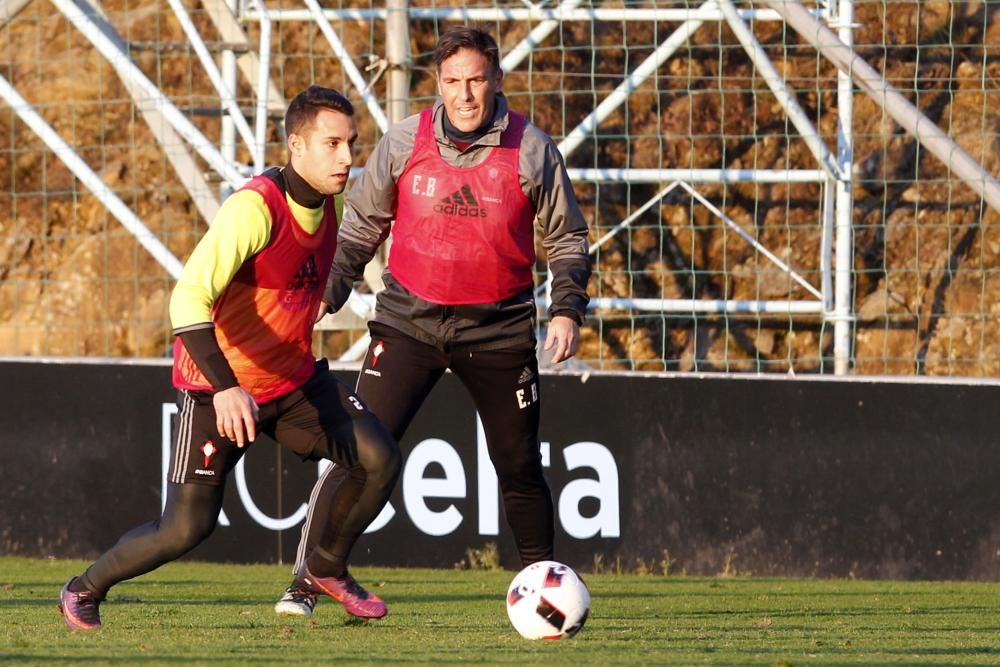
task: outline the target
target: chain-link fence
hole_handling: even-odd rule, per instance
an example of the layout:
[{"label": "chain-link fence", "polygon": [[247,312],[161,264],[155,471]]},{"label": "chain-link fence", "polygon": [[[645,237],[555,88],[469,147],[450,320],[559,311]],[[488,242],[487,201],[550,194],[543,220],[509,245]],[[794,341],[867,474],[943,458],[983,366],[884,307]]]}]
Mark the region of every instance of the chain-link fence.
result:
[{"label": "chain-link fence", "polygon": [[[594,275],[579,361],[597,369],[624,370],[833,373],[839,322],[851,373],[994,375],[1000,373],[997,214],[872,97],[856,89],[847,103],[838,90],[837,68],[763,3],[736,3],[735,10],[766,58],[756,57],[716,2],[539,3],[406,3],[405,59],[389,55],[392,4],[352,2],[246,4],[230,7],[218,0],[83,2],[7,0],[0,10],[0,70],[6,103],[0,110],[0,334],[0,355],[162,356],[169,351],[168,301],[175,267],[189,253],[227,189],[262,159],[267,165],[284,162],[281,104],[311,82],[341,88],[359,108],[359,168],[382,132],[377,112],[391,103],[390,77],[404,70],[409,83],[403,103],[412,113],[430,104],[436,94],[431,52],[441,29],[462,21],[487,26],[502,45],[510,103],[557,140],[575,177],[576,193],[592,226]],[[809,3],[813,16],[839,31],[850,20],[854,50],[990,173],[997,173],[999,2],[875,2]],[[340,358],[365,335],[359,318],[316,333],[317,353]],[[824,150],[847,172],[823,170]],[[848,251],[837,264],[835,245],[847,233]],[[539,259],[539,297],[544,302],[545,263]],[[267,129],[258,142],[255,121],[263,112]],[[264,83],[257,68],[263,62],[271,78]],[[837,303],[837,279],[848,287]],[[854,112],[849,132],[839,124]],[[838,182],[848,199],[834,198]]]}]

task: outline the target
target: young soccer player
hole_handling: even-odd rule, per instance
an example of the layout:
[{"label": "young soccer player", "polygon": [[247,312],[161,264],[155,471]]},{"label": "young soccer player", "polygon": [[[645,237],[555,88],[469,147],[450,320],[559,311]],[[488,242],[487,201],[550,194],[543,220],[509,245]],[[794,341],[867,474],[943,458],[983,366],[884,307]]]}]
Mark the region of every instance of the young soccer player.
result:
[{"label": "young soccer player", "polygon": [[90,631],[101,627],[99,607],[111,586],[150,571],[187,553],[212,533],[222,505],[225,480],[260,432],[267,434],[305,460],[330,458],[345,475],[342,484],[324,500],[329,503],[326,525],[303,567],[303,583],[313,595],[326,594],[338,600],[352,616],[377,619],[388,613],[384,601],[364,589],[346,569],[353,544],[386,503],[399,473],[401,457],[396,441],[352,391],[334,378],[325,361],[316,361],[311,352],[311,335],[318,312],[325,311],[321,299],[336,246],[337,222],[333,196],[345,189],[357,135],[352,104],[336,90],[312,86],[292,99],[285,117],[290,157],[284,168],[267,170],[228,198],[187,262],[170,299],[170,313],[176,339],[174,350],[173,383],[178,390],[179,418],[172,453],[167,496],[162,516],[129,532],[61,591],[59,608],[68,627]]}]

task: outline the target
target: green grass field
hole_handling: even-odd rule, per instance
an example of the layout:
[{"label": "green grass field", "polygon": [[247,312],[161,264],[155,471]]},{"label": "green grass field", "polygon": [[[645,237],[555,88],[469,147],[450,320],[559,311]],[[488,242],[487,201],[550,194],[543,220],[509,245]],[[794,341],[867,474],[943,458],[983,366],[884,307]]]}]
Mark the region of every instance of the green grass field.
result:
[{"label": "green grass field", "polygon": [[585,575],[593,597],[591,618],[577,638],[555,642],[527,642],[508,625],[503,598],[513,572],[357,568],[354,575],[385,598],[392,611],[379,622],[351,621],[335,601],[323,600],[311,619],[277,618],[271,607],[289,579],[288,566],[233,566],[188,562],[170,564],[153,573],[115,587],[102,607],[104,630],[89,633],[68,631],[55,609],[59,587],[86,564],[78,561],[7,558],[0,559],[0,662],[102,664],[358,664],[677,665],[1000,664],[1000,584],[988,583],[671,577],[630,575]]}]

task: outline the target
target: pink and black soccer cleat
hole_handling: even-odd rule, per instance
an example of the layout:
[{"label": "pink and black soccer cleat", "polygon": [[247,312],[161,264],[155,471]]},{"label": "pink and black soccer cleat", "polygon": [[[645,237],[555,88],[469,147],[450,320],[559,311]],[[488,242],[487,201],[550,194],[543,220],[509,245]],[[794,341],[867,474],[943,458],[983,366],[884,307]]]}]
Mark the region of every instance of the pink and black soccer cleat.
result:
[{"label": "pink and black soccer cleat", "polygon": [[328,595],[341,603],[349,614],[363,619],[378,619],[384,617],[388,612],[388,608],[382,599],[366,590],[348,573],[341,577],[316,577],[312,575],[306,566],[302,576],[302,581],[314,591]]},{"label": "pink and black soccer cleat", "polygon": [[77,592],[69,591],[69,587],[76,578],[69,580],[61,591],[58,608],[68,628],[80,630],[96,630],[102,627],[99,611],[100,600],[91,591]]}]

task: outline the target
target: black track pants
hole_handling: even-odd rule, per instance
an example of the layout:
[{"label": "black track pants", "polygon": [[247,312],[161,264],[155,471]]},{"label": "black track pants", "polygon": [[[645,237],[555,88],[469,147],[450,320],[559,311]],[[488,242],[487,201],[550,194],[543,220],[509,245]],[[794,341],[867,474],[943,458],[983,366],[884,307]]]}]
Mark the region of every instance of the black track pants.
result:
[{"label": "black track pants", "polygon": [[[468,390],[483,423],[489,453],[498,477],[506,518],[514,536],[523,565],[553,558],[553,510],[550,492],[542,469],[538,436],[540,409],[539,380],[535,346],[531,344],[511,349],[469,352],[459,349],[445,352],[416,340],[380,323],[371,322],[372,341],[358,379],[357,394],[399,441],[420,407],[446,369],[450,368]],[[329,505],[328,496],[334,493],[344,477],[344,472],[333,468],[321,477],[311,494],[307,519],[303,527],[296,569],[318,539],[326,520],[324,513]]]}]

